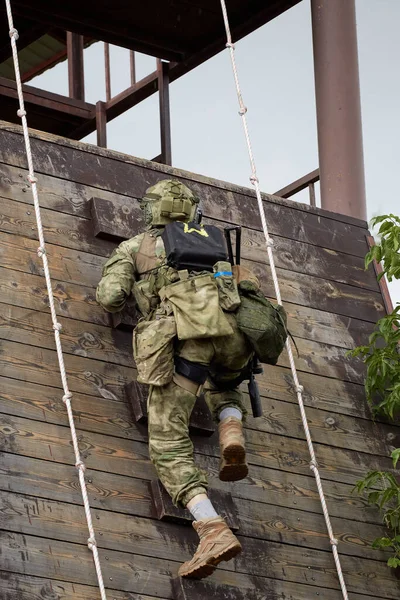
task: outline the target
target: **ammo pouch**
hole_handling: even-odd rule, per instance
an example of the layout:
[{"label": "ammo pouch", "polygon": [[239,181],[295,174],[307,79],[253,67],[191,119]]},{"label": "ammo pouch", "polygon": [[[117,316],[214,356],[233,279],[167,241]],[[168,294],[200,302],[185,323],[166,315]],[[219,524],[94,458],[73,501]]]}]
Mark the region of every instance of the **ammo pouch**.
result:
[{"label": "ammo pouch", "polygon": [[162,316],[150,321],[140,321],[133,332],[133,353],[138,373],[137,382],[150,385],[162,386],[172,381],[174,370],[174,339],[176,335],[176,328],[174,316]]},{"label": "ammo pouch", "polygon": [[217,282],[219,297],[219,302],[222,309],[226,311],[233,311],[237,309],[241,302],[236,281],[233,276],[231,264],[225,261],[218,261],[214,266],[214,278]]},{"label": "ammo pouch", "polygon": [[206,338],[233,334],[232,328],[221,309],[219,303],[219,297],[217,284],[211,274],[206,274],[184,279],[162,288],[159,293],[162,300],[167,299],[171,305],[176,322],[177,335],[180,340]]},{"label": "ammo pouch", "polygon": [[154,283],[154,276],[149,279],[144,279],[139,281],[135,281],[133,285],[132,291],[138,308],[141,314],[146,318],[159,304],[159,300],[158,296],[153,293]]},{"label": "ammo pouch", "polygon": [[259,360],[263,363],[275,365],[283,349],[288,335],[287,326],[287,317],[285,309],[280,305],[274,305],[259,292],[254,284],[246,280],[239,283],[239,291],[241,298],[241,304],[236,314],[238,327],[244,333],[251,344]]}]

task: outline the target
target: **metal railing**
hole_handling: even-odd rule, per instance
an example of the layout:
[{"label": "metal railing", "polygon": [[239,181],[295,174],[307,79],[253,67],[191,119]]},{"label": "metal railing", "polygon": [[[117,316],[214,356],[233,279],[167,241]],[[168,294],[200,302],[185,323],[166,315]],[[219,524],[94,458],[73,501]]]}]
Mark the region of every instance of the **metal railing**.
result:
[{"label": "metal railing", "polygon": [[309,192],[309,198],[311,207],[316,207],[315,183],[320,180],[320,176],[319,169],[315,170],[274,193],[274,195],[278,196],[282,198],[289,198],[301,191],[308,188]]}]

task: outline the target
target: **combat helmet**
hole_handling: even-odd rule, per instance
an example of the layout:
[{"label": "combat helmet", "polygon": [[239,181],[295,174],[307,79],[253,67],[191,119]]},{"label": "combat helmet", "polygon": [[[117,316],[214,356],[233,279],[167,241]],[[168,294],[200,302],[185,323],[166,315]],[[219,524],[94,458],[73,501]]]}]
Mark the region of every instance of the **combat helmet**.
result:
[{"label": "combat helmet", "polygon": [[188,222],[196,220],[199,199],[194,195],[190,189],[179,181],[166,179],[167,180],[161,180],[154,185],[147,189],[140,205],[143,211],[146,225],[150,227],[156,227],[166,225],[174,221],[181,221]]}]

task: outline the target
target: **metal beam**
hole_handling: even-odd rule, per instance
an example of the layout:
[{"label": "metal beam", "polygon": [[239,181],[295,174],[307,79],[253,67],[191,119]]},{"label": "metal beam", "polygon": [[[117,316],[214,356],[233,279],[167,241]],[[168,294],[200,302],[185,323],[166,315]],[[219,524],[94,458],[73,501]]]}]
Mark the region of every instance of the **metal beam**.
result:
[{"label": "metal beam", "polygon": [[96,119],[97,141],[97,146],[107,148],[107,127],[106,129],[107,121],[105,103],[99,100],[96,104]]},{"label": "metal beam", "polygon": [[319,173],[319,169],[317,169],[290,184],[274,193],[273,195],[278,196],[282,198],[288,198],[305,189],[319,181],[320,177]]},{"label": "metal beam", "polygon": [[84,81],[84,61],[83,57],[84,41],[83,36],[71,32],[67,32],[67,46],[68,66],[69,96],[74,99],[83,100],[85,99]]},{"label": "metal beam", "polygon": [[170,111],[169,82],[169,63],[158,60],[157,65],[159,96],[160,126],[162,163],[168,165],[172,166],[171,130]]},{"label": "metal beam", "polygon": [[311,0],[312,16],[318,136],[319,158],[321,177],[321,206],[328,210],[366,220],[367,216],[363,152],[361,112],[355,8],[355,0],[339,0],[323,2],[319,0]]},{"label": "metal beam", "polygon": [[132,50],[130,50],[130,72],[131,86],[135,85],[136,83],[136,67],[135,52]]},{"label": "metal beam", "polygon": [[104,49],[105,71],[105,81],[106,99],[108,102],[111,98],[111,79],[110,56],[110,50],[109,45],[108,43],[104,43]]}]

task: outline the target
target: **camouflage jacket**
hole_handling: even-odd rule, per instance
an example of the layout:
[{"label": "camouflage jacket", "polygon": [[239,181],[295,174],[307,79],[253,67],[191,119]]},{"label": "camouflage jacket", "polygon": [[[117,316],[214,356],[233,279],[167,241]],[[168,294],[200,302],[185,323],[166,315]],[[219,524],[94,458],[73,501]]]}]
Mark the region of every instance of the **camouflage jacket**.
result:
[{"label": "camouflage jacket", "polygon": [[165,263],[165,252],[160,229],[154,229],[143,233],[121,243],[114,251],[103,267],[102,278],[97,287],[96,298],[99,304],[106,310],[110,312],[117,312],[123,309],[126,301],[134,290],[135,282],[142,280],[149,280],[154,272]]}]

